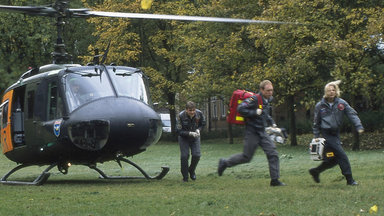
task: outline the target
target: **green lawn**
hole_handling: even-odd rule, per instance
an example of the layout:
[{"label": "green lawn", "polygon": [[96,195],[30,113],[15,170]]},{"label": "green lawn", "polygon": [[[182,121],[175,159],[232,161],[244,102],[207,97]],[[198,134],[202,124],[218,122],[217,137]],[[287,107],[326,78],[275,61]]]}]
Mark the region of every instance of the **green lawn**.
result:
[{"label": "green lawn", "polygon": [[[315,166],[320,162],[310,161],[306,145],[294,147],[286,146],[279,146],[281,170],[281,180],[289,186],[283,187],[270,187],[267,163],[264,153],[259,148],[252,162],[227,169],[222,177],[217,177],[217,166],[219,158],[226,157],[242,151],[242,141],[237,139],[235,144],[227,144],[225,140],[202,140],[202,158],[197,170],[197,180],[186,183],[181,181],[179,158],[179,151],[177,143],[160,143],[151,147],[145,152],[129,159],[138,164],[149,173],[153,175],[160,170],[161,166],[166,165],[171,168],[170,173],[161,180],[104,180],[98,179],[98,173],[83,166],[71,166],[67,175],[63,175],[55,168],[51,170],[52,174],[47,183],[42,186],[20,186],[0,185],[0,215],[81,215],[85,216],[98,215],[276,215],[306,215],[361,215],[370,215],[369,210],[372,206],[377,205],[379,210],[374,215],[384,215],[384,179],[384,150],[376,150],[353,152],[347,152],[350,159],[354,176],[359,183],[357,187],[347,186],[338,167],[328,170],[320,176],[321,184],[315,184],[308,173],[308,169]],[[121,175],[139,175],[138,171],[124,163],[122,170],[114,161],[98,165],[108,174]],[[24,173],[17,173],[12,179],[31,177],[39,174],[45,167],[27,168]],[[0,175],[3,175],[16,165],[1,155],[0,160]]]}]

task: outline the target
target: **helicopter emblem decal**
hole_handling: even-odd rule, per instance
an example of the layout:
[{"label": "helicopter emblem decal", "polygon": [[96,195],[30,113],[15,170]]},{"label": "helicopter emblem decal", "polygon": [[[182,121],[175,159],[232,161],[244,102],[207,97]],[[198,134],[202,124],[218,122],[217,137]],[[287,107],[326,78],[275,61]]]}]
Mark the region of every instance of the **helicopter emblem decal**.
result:
[{"label": "helicopter emblem decal", "polygon": [[55,136],[58,137],[60,134],[60,127],[62,120],[58,120],[54,122],[53,128]]}]

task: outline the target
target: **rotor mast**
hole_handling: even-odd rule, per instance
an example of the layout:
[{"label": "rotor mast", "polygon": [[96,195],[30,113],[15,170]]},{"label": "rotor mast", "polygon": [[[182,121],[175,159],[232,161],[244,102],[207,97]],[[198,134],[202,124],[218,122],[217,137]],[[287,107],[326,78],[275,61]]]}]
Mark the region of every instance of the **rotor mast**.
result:
[{"label": "rotor mast", "polygon": [[53,58],[53,64],[60,64],[69,63],[71,60],[72,56],[67,53],[65,47],[64,41],[63,38],[64,26],[65,24],[64,17],[66,17],[68,12],[67,8],[68,4],[68,2],[64,1],[56,1],[53,7],[57,12],[56,15],[57,23],[56,21],[57,33],[57,38],[56,43],[54,46],[54,50],[51,54]]}]

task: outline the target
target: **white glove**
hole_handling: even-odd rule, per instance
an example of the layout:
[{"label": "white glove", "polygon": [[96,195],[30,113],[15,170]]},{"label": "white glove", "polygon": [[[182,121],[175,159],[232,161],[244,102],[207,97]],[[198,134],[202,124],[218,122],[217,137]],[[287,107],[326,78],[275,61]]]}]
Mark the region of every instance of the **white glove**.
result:
[{"label": "white glove", "polygon": [[195,129],[197,130],[195,131],[198,135],[199,137],[200,135],[200,130],[199,129]]},{"label": "white glove", "polygon": [[273,124],[272,127],[275,128],[278,126],[275,124]]},{"label": "white glove", "polygon": [[358,132],[360,134],[362,134],[364,131],[364,129],[359,129]]},{"label": "white glove", "polygon": [[262,109],[257,109],[256,112],[257,115],[261,115],[262,113]]},{"label": "white glove", "polygon": [[196,138],[199,136],[196,132],[189,132],[189,136]]}]

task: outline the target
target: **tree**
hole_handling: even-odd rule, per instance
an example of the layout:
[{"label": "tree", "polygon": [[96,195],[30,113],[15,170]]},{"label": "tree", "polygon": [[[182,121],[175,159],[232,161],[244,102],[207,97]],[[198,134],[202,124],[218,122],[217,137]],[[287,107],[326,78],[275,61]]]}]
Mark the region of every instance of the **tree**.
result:
[{"label": "tree", "polygon": [[[190,68],[182,58],[186,51],[184,45],[179,42],[183,35],[179,35],[179,31],[185,23],[173,21],[153,20],[133,20],[104,18],[89,19],[96,27],[95,36],[99,38],[95,46],[101,46],[111,42],[112,46],[109,57],[113,61],[119,64],[127,64],[133,66],[140,66],[151,79],[151,88],[153,95],[154,101],[166,104],[170,111],[172,132],[175,133],[175,128],[176,122],[175,118],[176,114],[175,106],[176,100],[176,94],[181,91],[183,81],[187,78],[187,73]],[[148,12],[153,12],[165,14],[186,14],[194,12],[194,5],[188,1],[158,1],[153,3],[152,7]],[[95,9],[105,10],[135,12],[142,12],[139,5],[140,1],[104,1],[101,5],[96,5]],[[94,45],[89,48],[93,49]]]},{"label": "tree", "polygon": [[285,25],[260,29],[255,28],[252,32],[256,40],[257,46],[264,48],[268,57],[268,63],[262,66],[266,73],[277,85],[278,96],[283,100],[287,100],[290,114],[291,126],[290,130],[292,146],[296,144],[295,133],[295,115],[294,104],[297,99],[308,107],[313,104],[319,95],[318,90],[323,88],[324,84],[329,81],[340,79],[347,84],[346,92],[355,96],[361,95],[369,98],[367,88],[360,88],[361,86],[366,87],[373,82],[371,70],[366,60],[367,53],[364,48],[369,40],[369,35],[380,35],[379,32],[368,34],[367,27],[370,22],[377,22],[377,15],[383,10],[368,3],[362,3],[357,1],[353,4],[347,4],[342,1],[315,1],[305,2],[293,0],[269,1],[263,5],[264,9],[263,15],[269,19],[292,21],[297,21],[305,25],[299,26]]},{"label": "tree", "polygon": [[[255,48],[253,39],[249,39],[249,32],[246,24],[208,23],[201,23],[191,23],[183,27],[186,32],[183,43],[187,46],[187,57],[193,67],[193,71],[185,82],[184,95],[189,95],[196,101],[210,104],[210,98],[217,97],[224,101],[225,104],[229,104],[230,97],[233,91],[238,88],[253,90],[257,89],[257,84],[253,83],[245,82],[242,74],[252,68],[254,59],[263,59],[263,56],[259,56],[259,51]],[[253,18],[249,15],[259,11],[258,6],[254,1],[237,1],[237,2],[225,0],[226,1],[213,1],[205,7],[199,8],[199,15],[206,16],[243,18]],[[230,143],[233,143],[231,125],[227,125],[230,139]],[[253,77],[252,81],[258,78]],[[208,116],[209,120],[213,119]]]}]

